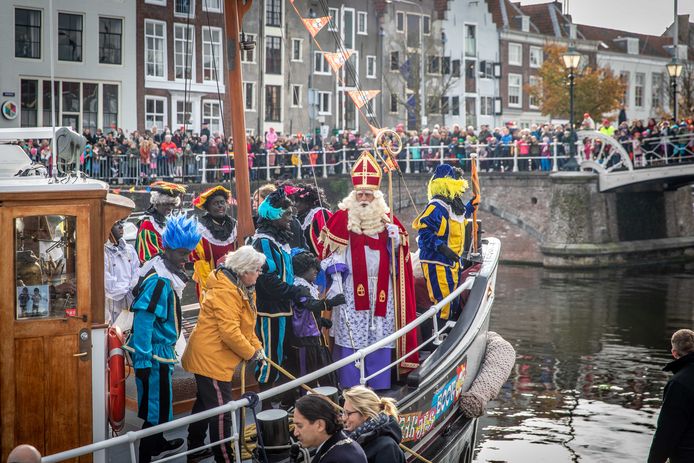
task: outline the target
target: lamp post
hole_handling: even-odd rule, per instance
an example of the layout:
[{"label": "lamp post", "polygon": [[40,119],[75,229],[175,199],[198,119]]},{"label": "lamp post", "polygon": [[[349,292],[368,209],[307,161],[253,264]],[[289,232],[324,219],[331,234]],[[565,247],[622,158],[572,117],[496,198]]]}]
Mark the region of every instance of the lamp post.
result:
[{"label": "lamp post", "polygon": [[563,166],[563,170],[575,171],[579,171],[579,166],[576,160],[576,145],[574,113],[574,95],[575,75],[581,59],[581,54],[577,52],[573,46],[570,46],[566,53],[562,54],[562,58],[564,65],[568,72],[569,88],[569,104],[570,140],[570,160]]},{"label": "lamp post", "polygon": [[427,122],[426,117],[425,104],[426,106],[425,87],[425,69],[424,46],[424,36],[423,32],[424,16],[422,5],[408,0],[385,0],[388,5],[396,2],[418,7],[420,14],[420,32],[419,36],[420,54],[420,78],[419,82],[420,86],[420,125],[421,123],[420,131],[423,129]]},{"label": "lamp post", "polygon": [[670,78],[670,82],[672,90],[672,97],[673,119],[677,122],[677,80],[680,76],[682,71],[683,65],[674,57],[671,62],[666,65],[667,72]]}]

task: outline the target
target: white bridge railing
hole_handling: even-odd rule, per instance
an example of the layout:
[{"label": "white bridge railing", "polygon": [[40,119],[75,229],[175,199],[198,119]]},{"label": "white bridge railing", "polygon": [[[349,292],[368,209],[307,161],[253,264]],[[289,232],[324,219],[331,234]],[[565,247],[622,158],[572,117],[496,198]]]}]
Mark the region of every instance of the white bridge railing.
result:
[{"label": "white bridge railing", "polygon": [[[428,343],[439,343],[444,327],[438,329],[436,316],[443,307],[456,298],[464,291],[472,288],[475,278],[471,276],[445,298],[399,330],[375,343],[329,365],[304,376],[257,394],[260,400],[265,400],[276,396],[322,377],[352,363],[359,365],[361,383],[365,384],[368,379],[390,368],[415,352]],[[243,429],[244,423],[239,424],[236,412],[250,405],[249,399],[239,399],[221,406],[138,431],[131,431],[119,436],[42,458],[42,463],[53,463],[103,451],[122,445],[129,445],[130,462],[137,463],[135,443],[145,437],[181,428],[198,421],[205,420],[224,413],[231,413],[232,429],[230,438],[223,439],[206,445],[158,460],[162,462],[170,461],[205,448],[209,448],[233,440],[235,459],[236,463],[241,463],[240,437],[239,426]],[[363,361],[367,355],[390,345],[398,339],[421,325],[428,319],[432,319],[434,328],[432,336],[416,349],[405,354],[385,368],[367,378],[364,373]]]}]

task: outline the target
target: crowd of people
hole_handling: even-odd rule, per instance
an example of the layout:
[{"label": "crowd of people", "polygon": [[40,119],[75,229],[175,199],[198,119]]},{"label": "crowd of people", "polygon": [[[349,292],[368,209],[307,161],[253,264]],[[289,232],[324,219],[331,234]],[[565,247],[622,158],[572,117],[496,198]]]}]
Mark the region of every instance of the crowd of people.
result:
[{"label": "crowd of people", "polygon": [[[287,380],[286,370],[295,377],[316,371],[378,342],[416,318],[417,298],[423,296],[427,307],[449,295],[461,280],[466,223],[475,208],[462,200],[467,187],[462,170],[446,164],[438,166],[429,183],[430,203],[413,224],[418,236],[424,292],[417,295],[407,230],[389,210],[380,187],[383,172],[378,161],[367,151],[356,160],[350,175],[355,189],[332,210],[321,189],[311,184],[265,184],[252,195],[255,233],[238,247],[236,221],[230,217],[231,191],[220,185],[206,189],[191,202],[203,214],[190,217],[180,212],[185,186],[160,180],[151,184],[150,206],[140,221],[135,246],[124,241],[122,222],[114,225],[105,248],[106,321],[128,335],[124,347],[132,359],[138,392],[138,414],[145,428],[173,419],[171,392],[173,368],[180,358],[182,368],[195,376],[197,392],[193,413],[217,407],[231,400],[233,378],[248,364],[262,389],[269,389]],[[299,398],[299,391],[291,391],[263,404],[267,408],[294,408],[295,436],[305,447],[320,447],[314,462],[348,461],[378,463],[405,462],[395,403],[378,397],[374,391],[391,389],[391,373],[387,366],[395,359],[402,373],[418,367],[417,334],[414,330],[366,356],[361,370],[352,362],[314,381],[311,386],[331,386],[344,391],[344,410],[322,398]],[[202,447],[208,432],[213,442],[231,436],[231,417],[227,414],[189,425],[187,449]],[[184,267],[190,261],[200,305],[199,317],[187,341],[181,334],[181,297],[189,280]],[[140,463],[183,448],[183,439],[166,440],[161,433],[141,439]],[[443,324],[460,316],[460,299],[446,305],[439,316]],[[231,442],[214,446],[215,461],[230,461]],[[189,455],[188,461],[199,461],[212,455],[206,448]],[[369,379],[361,386],[362,375]]]},{"label": "crowd of people", "polygon": [[[88,142],[81,156],[81,169],[92,177],[107,180],[146,184],[156,180],[177,178],[186,181],[199,181],[204,167],[207,180],[218,181],[233,174],[233,140],[203,125],[199,134],[165,128],[160,132],[155,125],[149,130],[128,133],[119,128],[105,132],[100,129],[93,133],[87,128],[83,133]],[[517,170],[550,171],[555,153],[560,165],[567,161],[571,136],[568,124],[535,124],[523,129],[511,122],[495,128],[485,125],[464,128],[456,124],[407,131],[401,123],[395,129],[401,137],[406,148],[398,155],[401,160],[408,158],[411,172],[432,172],[441,160],[469,171],[469,156],[473,151],[479,153],[482,171],[509,171],[514,169],[514,156]],[[362,150],[372,148],[373,135],[344,130],[325,137],[320,135],[280,134],[271,129],[262,136],[246,136],[248,162],[252,179],[269,177],[274,180],[296,178],[300,168],[305,176],[310,174],[310,168],[326,166],[329,175],[348,173],[349,167],[357,158]],[[694,157],[694,121],[682,119],[678,121],[651,118],[647,121],[638,120],[614,122],[606,118],[598,125],[587,112],[577,128],[599,131],[618,140],[626,150],[637,167],[665,158],[672,158],[677,162]],[[32,160],[51,167],[51,147],[48,140],[31,139],[20,142]],[[609,156],[609,149],[604,150],[600,142],[592,139],[579,140],[579,158],[601,162]]]}]

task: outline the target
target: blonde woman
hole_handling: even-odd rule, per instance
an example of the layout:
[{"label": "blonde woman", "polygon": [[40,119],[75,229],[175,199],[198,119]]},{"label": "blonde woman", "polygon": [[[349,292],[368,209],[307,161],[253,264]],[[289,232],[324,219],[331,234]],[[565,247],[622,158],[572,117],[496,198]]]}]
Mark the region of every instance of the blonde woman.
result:
[{"label": "blonde woman", "polygon": [[368,463],[405,463],[405,456],[399,445],[402,439],[402,434],[398,422],[398,412],[395,401],[390,398],[381,398],[373,391],[363,386],[357,386],[343,391],[344,405],[342,416],[345,430],[351,438],[361,445],[367,457]]}]

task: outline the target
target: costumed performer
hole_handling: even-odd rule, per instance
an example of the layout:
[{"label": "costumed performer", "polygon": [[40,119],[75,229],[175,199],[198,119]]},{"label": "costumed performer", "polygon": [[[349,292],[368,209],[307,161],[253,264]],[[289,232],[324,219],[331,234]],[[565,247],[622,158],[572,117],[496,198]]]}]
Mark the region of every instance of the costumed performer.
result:
[{"label": "costumed performer", "polygon": [[[322,265],[330,279],[328,298],[344,293],[347,303],[333,309],[331,334],[334,338],[333,359],[338,360],[387,336],[416,317],[414,286],[407,231],[391,213],[379,188],[382,176],[381,168],[371,154],[365,151],[355,163],[352,172],[353,191],[342,202],[321,233],[325,257]],[[365,359],[365,372],[367,377],[391,363],[393,347],[399,358],[416,348],[417,336],[414,330],[393,344],[370,354]],[[344,389],[359,384],[359,370],[352,364],[338,370],[340,384]],[[389,389],[392,373],[388,370],[367,381],[372,389]],[[415,353],[403,359],[399,364],[404,370],[418,367],[418,357]]]},{"label": "costumed performer", "polygon": [[163,181],[157,181],[150,184],[150,207],[145,211],[141,220],[138,224],[138,230],[135,247],[137,251],[140,262],[143,263],[151,259],[163,250],[162,243],[162,236],[164,228],[166,224],[166,218],[173,210],[181,205],[181,197],[186,191],[185,186]]},{"label": "costumed performer", "polygon": [[104,285],[106,301],[105,323],[114,324],[120,318],[118,325],[122,332],[128,331],[132,323],[132,313],[128,311],[133,298],[132,291],[138,283],[140,262],[135,248],[123,239],[123,221],[118,221],[111,229],[108,240],[104,246]]}]

